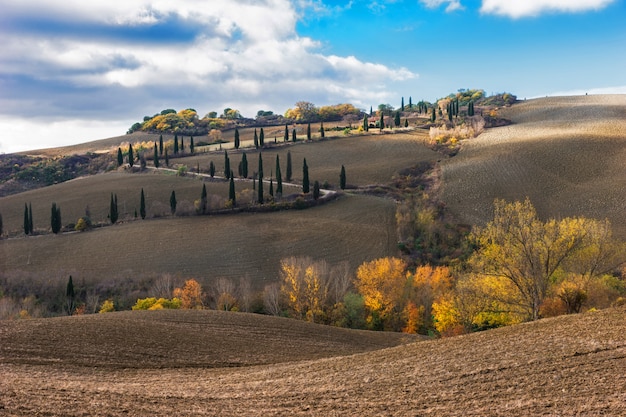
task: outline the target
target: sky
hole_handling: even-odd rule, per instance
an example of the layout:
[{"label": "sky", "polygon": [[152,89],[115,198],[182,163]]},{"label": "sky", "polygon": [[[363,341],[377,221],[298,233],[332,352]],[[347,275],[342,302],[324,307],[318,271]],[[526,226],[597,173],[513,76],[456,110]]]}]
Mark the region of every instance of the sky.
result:
[{"label": "sky", "polygon": [[207,113],[233,107],[246,117],[254,117],[259,109],[282,114],[298,101],[309,101],[318,106],[349,103],[366,110],[384,103],[399,107],[402,98],[433,101],[463,88],[484,90],[488,93],[509,92],[523,98],[573,94],[626,93],[626,0],[148,0],[0,0],[0,153],[55,147],[123,135],[132,124],[165,109],[195,108],[201,118]]}]

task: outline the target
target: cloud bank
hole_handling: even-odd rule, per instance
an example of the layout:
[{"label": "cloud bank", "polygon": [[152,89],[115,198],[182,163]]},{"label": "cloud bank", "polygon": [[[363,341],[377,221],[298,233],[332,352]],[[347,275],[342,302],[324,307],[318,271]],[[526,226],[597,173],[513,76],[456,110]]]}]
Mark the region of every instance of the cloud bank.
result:
[{"label": "cloud bank", "polygon": [[[613,0],[522,0],[518,1],[512,0],[483,0],[480,11],[485,14],[492,14],[510,17],[515,19],[525,17],[533,17],[545,13],[571,13],[582,12],[602,9],[615,1]],[[443,1],[441,0],[428,0],[431,1]]]}]

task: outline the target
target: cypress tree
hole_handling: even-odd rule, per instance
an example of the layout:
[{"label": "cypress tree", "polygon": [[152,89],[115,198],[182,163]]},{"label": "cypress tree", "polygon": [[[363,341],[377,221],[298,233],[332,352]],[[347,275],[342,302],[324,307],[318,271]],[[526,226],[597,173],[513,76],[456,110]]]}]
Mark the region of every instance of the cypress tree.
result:
[{"label": "cypress tree", "polygon": [[369,129],[369,124],[368,117],[369,116],[365,115],[363,121],[363,129],[364,131],[368,131]]},{"label": "cypress tree", "polygon": [[289,183],[292,179],[292,164],[290,151],[288,151],[287,158],[286,177],[286,179]]},{"label": "cypress tree", "polygon": [[313,196],[314,200],[318,200],[320,196],[320,186],[319,181],[316,180],[314,183],[313,192]]},{"label": "cypress tree", "polygon": [[381,132],[383,130],[385,126],[384,119],[384,113],[385,112],[381,111],[380,122],[379,121],[380,127]]},{"label": "cypress tree", "polygon": [[340,177],[340,187],[343,191],[346,187],[346,173],[344,165],[341,166]]},{"label": "cypress tree", "polygon": [[229,189],[229,199],[231,202],[232,207],[235,207],[236,205],[236,195],[234,182],[234,178],[231,176],[230,180]]},{"label": "cypress tree", "polygon": [[303,172],[302,189],[304,194],[309,193],[310,189],[309,180],[308,167],[306,162],[306,158],[304,158],[303,165]]},{"label": "cypress tree", "polygon": [[257,130],[255,127],[254,134],[254,143],[255,149],[259,149],[259,141],[257,131]]},{"label": "cypress tree", "polygon": [[234,139],[234,145],[235,149],[239,149],[240,145],[240,135],[238,129],[239,128],[235,128]]},{"label": "cypress tree", "polygon": [[164,149],[163,140],[163,136],[161,133],[159,140],[159,155],[162,156],[163,154]]},{"label": "cypress tree", "polygon": [[373,109],[371,105],[370,108],[369,115],[370,117],[373,116]]},{"label": "cypress tree", "polygon": [[238,165],[238,174],[240,178],[243,178],[243,170],[242,165],[243,161],[241,159]]},{"label": "cypress tree", "polygon": [[400,117],[400,112],[398,111],[397,110],[395,115],[394,122],[394,123],[396,127],[399,127],[401,122]]},{"label": "cypress tree", "polygon": [[215,174],[215,166],[213,162],[214,161],[210,161],[209,169],[209,173],[211,177],[212,178],[213,178]]},{"label": "cypress tree", "polygon": [[179,150],[178,137],[175,133],[174,142],[174,153],[175,155],[178,154]]},{"label": "cypress tree", "polygon": [[29,221],[29,217],[28,208],[27,204],[25,202],[24,213],[24,222],[23,226],[24,232],[27,236],[30,232]]},{"label": "cypress tree", "polygon": [[412,99],[410,95],[409,100],[409,109],[412,109]]},{"label": "cypress tree", "polygon": [[307,140],[311,141],[311,125],[312,124],[308,123],[307,128]]},{"label": "cypress tree", "polygon": [[169,149],[165,148],[165,164],[168,168],[169,166],[169,161],[168,150]]},{"label": "cypress tree", "polygon": [[75,292],[73,284],[72,276],[70,274],[66,289],[66,301],[67,311],[68,315],[72,315],[73,311],[74,311],[75,299]]},{"label": "cypress tree", "polygon": [[274,190],[273,183],[273,179],[274,178],[270,177],[270,182],[269,193],[271,197],[274,197]]},{"label": "cypress tree", "polygon": [[262,127],[260,128],[259,141],[260,147],[263,148],[264,146],[264,130]]},{"label": "cypress tree", "polygon": [[201,214],[205,214],[207,210],[207,203],[208,203],[206,186],[203,182],[203,186],[201,194],[200,205],[200,212]]},{"label": "cypress tree", "polygon": [[292,141],[295,142],[297,141],[297,135],[296,128],[294,128],[292,132]]},{"label": "cypress tree", "polygon": [[225,159],[224,165],[225,165],[224,171],[224,175],[226,179],[229,179],[231,169],[230,166],[230,162],[227,151],[226,150],[224,151]]},{"label": "cypress tree", "polygon": [[177,202],[176,197],[174,189],[171,193],[170,198],[170,204],[171,214],[174,214],[176,211]]},{"label": "cypress tree", "polygon": [[320,125],[320,134],[321,138],[324,138],[325,137],[325,133],[324,129],[323,120]]},{"label": "cypress tree", "polygon": [[408,119],[405,119],[404,127],[407,128],[409,126]]},{"label": "cypress tree", "polygon": [[185,148],[184,143],[184,138],[181,134],[181,144],[180,149],[181,153],[184,153]]},{"label": "cypress tree", "polygon": [[133,151],[132,144],[129,144],[128,157],[128,162],[131,168],[134,164],[134,155]]},{"label": "cypress tree", "polygon": [[157,145],[155,141],[154,151],[154,155],[153,159],[154,161],[154,165],[157,169],[158,168],[160,164],[159,163],[159,155]]},{"label": "cypress tree", "polygon": [[142,219],[145,219],[146,215],[146,210],[145,199],[144,190],[145,189],[141,188],[140,201],[140,214]]},{"label": "cypress tree", "polygon": [[257,191],[258,193],[258,198],[257,200],[259,204],[263,204],[264,200],[263,191],[263,168],[262,155],[260,152],[259,155],[258,170],[258,174],[259,182]]},{"label": "cypress tree", "polygon": [[56,203],[52,203],[51,212],[51,227],[52,231],[54,234],[58,234],[61,229],[62,222],[61,221],[61,217],[60,208],[57,207]]},{"label": "cypress tree", "polygon": [[123,155],[121,150],[122,149],[118,147],[117,158],[118,167],[122,165],[123,165]]},{"label": "cypress tree", "polygon": [[405,109],[404,101],[404,97],[402,97],[401,104],[401,111],[404,111]]},{"label": "cypress tree", "polygon": [[110,207],[109,218],[112,224],[114,224],[118,221],[118,217],[117,196],[112,193],[111,194]]},{"label": "cypress tree", "polygon": [[284,142],[287,142],[289,138],[289,136],[288,127],[286,123],[285,127],[284,138]]},{"label": "cypress tree", "polygon": [[281,172],[279,159],[279,155],[277,153],[276,158],[276,169],[277,183],[277,187],[276,191],[278,195],[282,195],[282,176]]},{"label": "cypress tree", "polygon": [[194,139],[192,135],[190,138],[190,153],[194,155],[195,149]]},{"label": "cypress tree", "polygon": [[3,231],[3,223],[2,216],[0,213],[0,238],[2,237]]},{"label": "cypress tree", "polygon": [[434,106],[432,109],[431,120],[430,118],[431,122],[435,122],[436,118],[436,110]]},{"label": "cypress tree", "polygon": [[242,169],[241,176],[244,178],[248,178],[248,165],[247,156],[245,152],[242,154],[241,165]]},{"label": "cypress tree", "polygon": [[34,226],[32,208],[32,203],[29,203],[28,216],[28,223],[30,234],[33,234],[34,230]]}]

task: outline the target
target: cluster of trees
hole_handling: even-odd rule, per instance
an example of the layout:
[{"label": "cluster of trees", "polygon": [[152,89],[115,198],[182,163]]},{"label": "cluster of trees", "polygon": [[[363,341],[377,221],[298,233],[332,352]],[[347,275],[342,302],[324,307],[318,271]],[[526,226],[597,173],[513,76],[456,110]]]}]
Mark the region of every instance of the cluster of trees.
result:
[{"label": "cluster of trees", "polygon": [[300,101],[296,103],[294,108],[288,109],[285,113],[285,118],[298,122],[332,121],[342,120],[345,116],[353,116],[358,117],[362,112],[351,104],[340,104],[328,106],[316,107],[313,103],[305,101]]}]

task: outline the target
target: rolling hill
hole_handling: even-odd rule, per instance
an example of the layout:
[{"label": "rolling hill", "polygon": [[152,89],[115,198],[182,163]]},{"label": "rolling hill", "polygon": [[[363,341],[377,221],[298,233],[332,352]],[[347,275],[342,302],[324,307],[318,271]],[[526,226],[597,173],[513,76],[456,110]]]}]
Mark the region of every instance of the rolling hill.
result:
[{"label": "rolling hill", "polygon": [[318,326],[291,320],[234,313],[193,311],[122,312],[88,316],[0,323],[0,411],[3,415],[20,416],[39,414],[76,416],[83,415],[175,415],[198,416],[236,415],[275,416],[284,415],[432,416],[626,415],[626,311],[623,307],[544,320],[459,337],[410,343],[399,334],[358,332]]},{"label": "rolling hill", "polygon": [[542,218],[576,216],[610,220],[617,236],[626,239],[626,107],[626,95],[599,96],[553,97],[524,101],[500,111],[500,115],[511,120],[512,125],[490,129],[475,139],[465,141],[458,155],[442,163],[442,181],[441,198],[455,217],[466,224],[485,224],[493,215],[493,199],[523,200],[528,196]]}]

